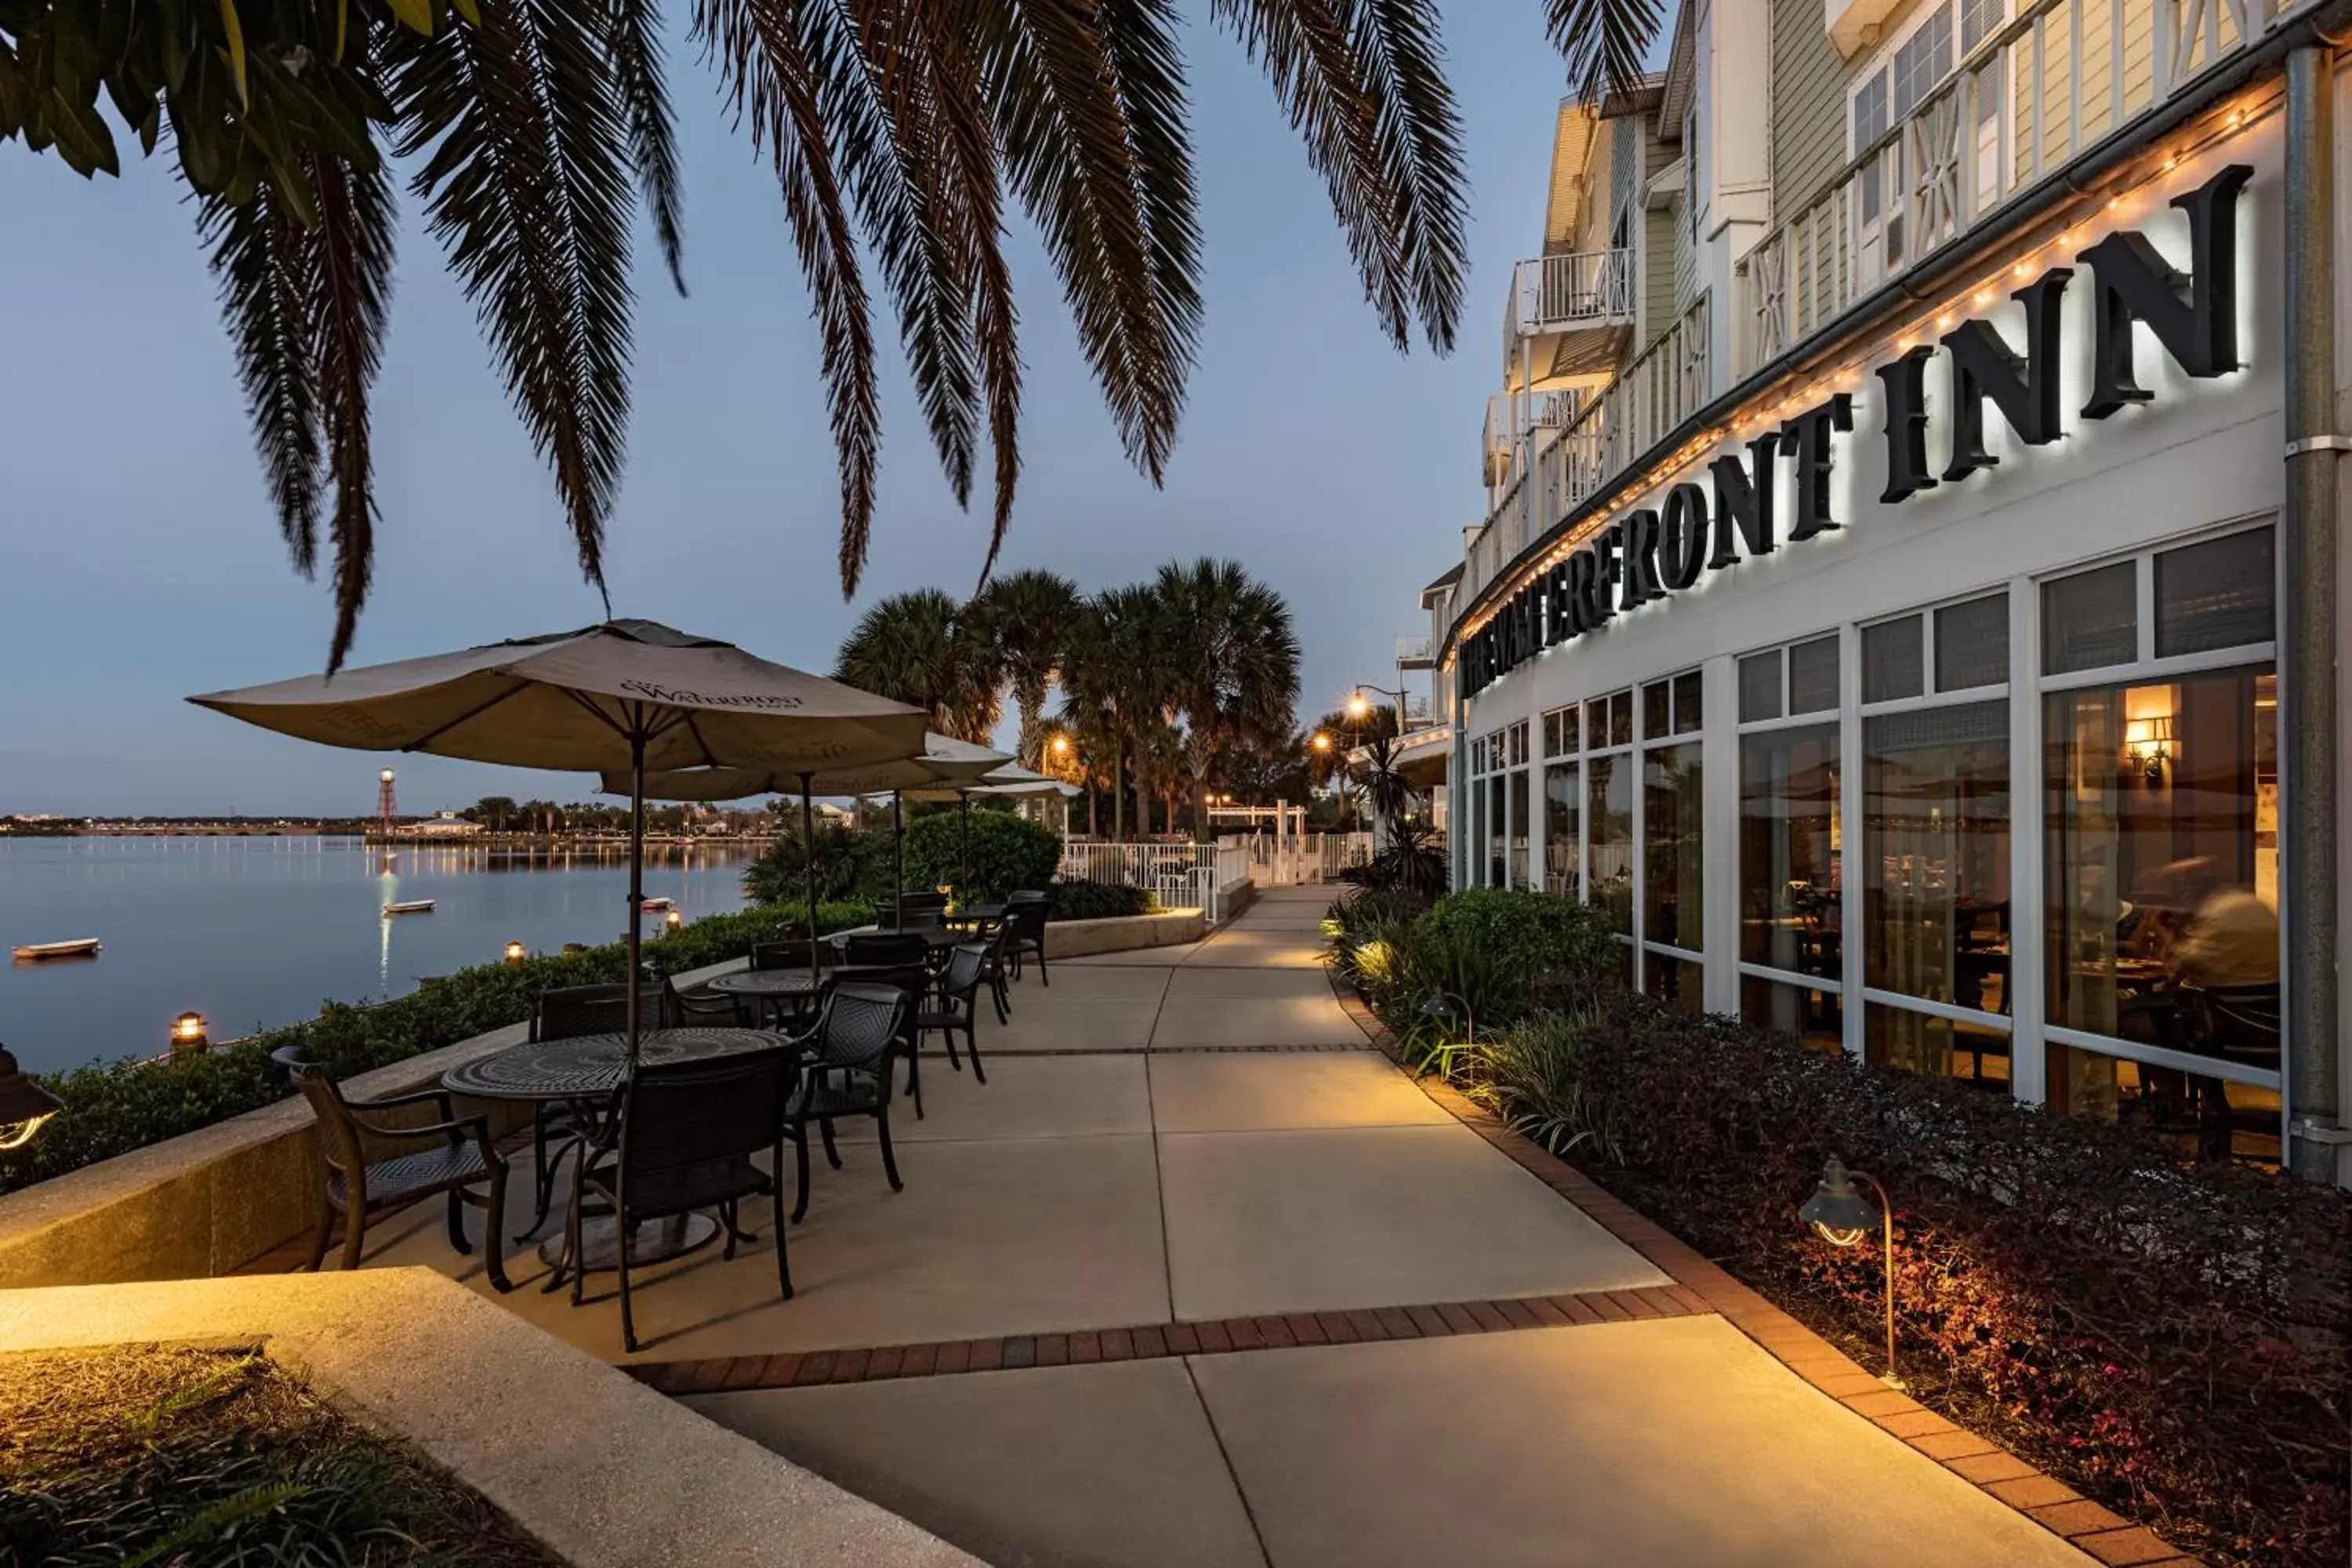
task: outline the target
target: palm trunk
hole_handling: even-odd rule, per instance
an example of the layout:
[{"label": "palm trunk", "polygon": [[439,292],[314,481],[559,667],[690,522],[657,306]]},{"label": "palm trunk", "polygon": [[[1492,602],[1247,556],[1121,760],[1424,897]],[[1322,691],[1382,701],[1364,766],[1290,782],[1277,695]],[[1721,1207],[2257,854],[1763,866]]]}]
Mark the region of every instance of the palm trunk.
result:
[{"label": "palm trunk", "polygon": [[1196,725],[1188,736],[1188,749],[1192,777],[1193,836],[1196,842],[1206,843],[1212,841],[1213,834],[1207,812],[1208,782],[1214,752],[1214,738],[1205,733]]},{"label": "palm trunk", "polygon": [[1042,710],[1048,692],[1045,681],[1024,682],[1015,684],[1014,693],[1019,713],[1018,759],[1022,766],[1034,770],[1042,767]]},{"label": "palm trunk", "polygon": [[1124,735],[1118,710],[1115,705],[1112,711],[1111,732],[1114,738],[1111,790],[1113,811],[1114,842],[1125,837],[1125,762]]}]

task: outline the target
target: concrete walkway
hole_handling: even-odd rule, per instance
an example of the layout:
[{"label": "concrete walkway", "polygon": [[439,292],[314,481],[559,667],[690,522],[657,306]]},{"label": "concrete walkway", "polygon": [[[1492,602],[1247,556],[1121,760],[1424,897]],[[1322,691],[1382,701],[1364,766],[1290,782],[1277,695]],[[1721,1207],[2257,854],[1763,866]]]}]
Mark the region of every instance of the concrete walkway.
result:
[{"label": "concrete walkway", "polygon": [[[647,1274],[636,1302],[649,1374],[707,1415],[997,1564],[1312,1565],[1538,1564],[2082,1565],[2093,1560],[1795,1374],[1583,1212],[1465,1127],[1374,1050],[1336,1000],[1320,964],[1322,889],[1270,893],[1233,926],[1192,947],[1066,962],[1014,988],[1013,1025],[981,1029],[989,1083],[926,1059],[927,1121],[894,1117],[906,1191],[890,1194],[870,1145],[845,1142],[842,1172],[818,1165],[810,1217],[790,1237],[797,1299],[776,1300],[766,1213],[760,1244],[729,1265],[712,1250]],[[580,1309],[534,1289],[541,1266],[526,1247],[509,1256],[520,1289],[500,1304],[596,1354],[623,1360],[610,1297]],[[380,1250],[383,1261],[426,1262],[481,1285],[423,1215]]]}]

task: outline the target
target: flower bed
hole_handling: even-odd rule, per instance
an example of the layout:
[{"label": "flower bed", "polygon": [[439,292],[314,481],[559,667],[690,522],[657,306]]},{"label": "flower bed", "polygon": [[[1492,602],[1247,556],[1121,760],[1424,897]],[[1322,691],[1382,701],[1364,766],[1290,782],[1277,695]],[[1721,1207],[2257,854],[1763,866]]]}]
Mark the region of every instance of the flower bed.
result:
[{"label": "flower bed", "polygon": [[[151,1062],[131,1059],[37,1076],[67,1107],[28,1145],[0,1153],[0,1194],[215,1123],[287,1098],[285,1076],[268,1058],[276,1048],[299,1044],[341,1079],[526,1019],[541,992],[567,985],[621,982],[627,969],[625,946],[617,942],[581,952],[470,967],[396,999],[365,1005],[328,1003],[315,1018],[181,1058]],[[771,905],[700,919],[642,944],[644,956],[663,975],[677,973],[745,955],[754,942],[806,936],[806,914]],[[820,905],[820,931],[836,931],[867,922],[872,911],[864,904]]]},{"label": "flower bed", "polygon": [[2352,1349],[2352,1197],[2289,1177],[2225,1163],[2189,1166],[2172,1146],[2131,1130],[2052,1114],[1962,1087],[1868,1068],[1726,1018],[1690,1016],[1607,989],[1580,1005],[1535,1016],[1438,1058],[1470,1092],[1873,1366],[1883,1357],[1884,1265],[1873,1237],[1845,1250],[1807,1235],[1794,1216],[1830,1153],[1880,1178],[1895,1201],[1898,1329],[1904,1374],[1923,1404],[1999,1441],[2087,1495],[2218,1561],[2298,1568],[2347,1562],[2347,1351]]}]

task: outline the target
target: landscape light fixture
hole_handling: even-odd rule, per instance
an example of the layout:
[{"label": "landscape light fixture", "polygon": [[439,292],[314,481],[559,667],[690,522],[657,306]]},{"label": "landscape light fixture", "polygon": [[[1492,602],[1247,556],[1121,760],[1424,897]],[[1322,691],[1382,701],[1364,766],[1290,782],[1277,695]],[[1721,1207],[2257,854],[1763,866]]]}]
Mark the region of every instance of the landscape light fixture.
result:
[{"label": "landscape light fixture", "polygon": [[1475,1042],[1475,1014],[1466,999],[1455,994],[1440,991],[1433,994],[1422,1003],[1419,1010],[1423,1016],[1444,1022],[1462,1025],[1464,1040]]},{"label": "landscape light fixture", "polygon": [[668,932],[675,932],[682,929],[683,918],[680,911],[674,908],[667,912],[664,921],[665,931]]},{"label": "landscape light fixture", "polygon": [[[1815,1192],[1799,1209],[1799,1218],[1833,1246],[1849,1248],[1860,1243],[1874,1226],[1881,1230],[1885,1280],[1886,1369],[1880,1380],[1893,1389],[1908,1390],[1897,1373],[1895,1353],[1895,1274],[1891,1202],[1882,1184],[1865,1173],[1849,1170],[1834,1153],[1826,1162]],[[1854,1186],[1855,1179],[1866,1183],[1878,1197],[1875,1205]]]},{"label": "landscape light fixture", "polygon": [[206,1021],[201,1014],[187,1010],[177,1016],[171,1027],[168,1041],[174,1055],[200,1051],[209,1047]]},{"label": "landscape light fixture", "polygon": [[46,1122],[62,1108],[62,1101],[22,1072],[15,1058],[5,1047],[0,1047],[0,1152],[20,1148],[29,1142]]},{"label": "landscape light fixture", "polygon": [[520,964],[525,961],[528,952],[523,942],[518,940],[509,942],[505,945],[504,953],[505,961],[510,964]]}]

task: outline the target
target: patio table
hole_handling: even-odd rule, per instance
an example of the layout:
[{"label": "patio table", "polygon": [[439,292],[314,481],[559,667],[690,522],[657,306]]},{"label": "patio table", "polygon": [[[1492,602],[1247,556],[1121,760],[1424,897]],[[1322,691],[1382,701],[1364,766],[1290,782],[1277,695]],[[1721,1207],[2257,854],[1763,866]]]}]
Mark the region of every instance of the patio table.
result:
[{"label": "patio table", "polygon": [[931,926],[889,929],[870,925],[833,932],[825,939],[837,948],[845,947],[849,938],[872,935],[914,935],[922,938],[933,953],[954,946],[966,939],[963,934],[940,926]]},{"label": "patio table", "polygon": [[[455,1066],[443,1074],[442,1086],[451,1093],[477,1099],[536,1103],[555,1100],[572,1103],[584,1126],[597,1126],[621,1087],[626,1068],[627,1044],[625,1034],[614,1032],[526,1042]],[[688,1026],[640,1031],[638,1058],[641,1064],[677,1064],[792,1046],[789,1037],[768,1030],[705,1026]],[[640,1266],[667,1260],[707,1244],[719,1233],[716,1223],[704,1215],[685,1215],[641,1224],[629,1244],[631,1263]],[[618,1263],[618,1222],[606,1218],[582,1221],[580,1265],[590,1269],[611,1269]],[[551,1290],[567,1277],[566,1238],[553,1236],[541,1245],[540,1257],[555,1271],[546,1289]]]},{"label": "patio table", "polygon": [[795,1009],[820,997],[831,970],[812,971],[804,968],[768,970],[744,970],[719,975],[704,983],[703,989],[713,994],[753,1001],[769,1010]]},{"label": "patio table", "polygon": [[944,917],[945,923],[950,927],[983,925],[1003,920],[1008,906],[1003,903],[988,903],[963,906],[947,912]]}]

